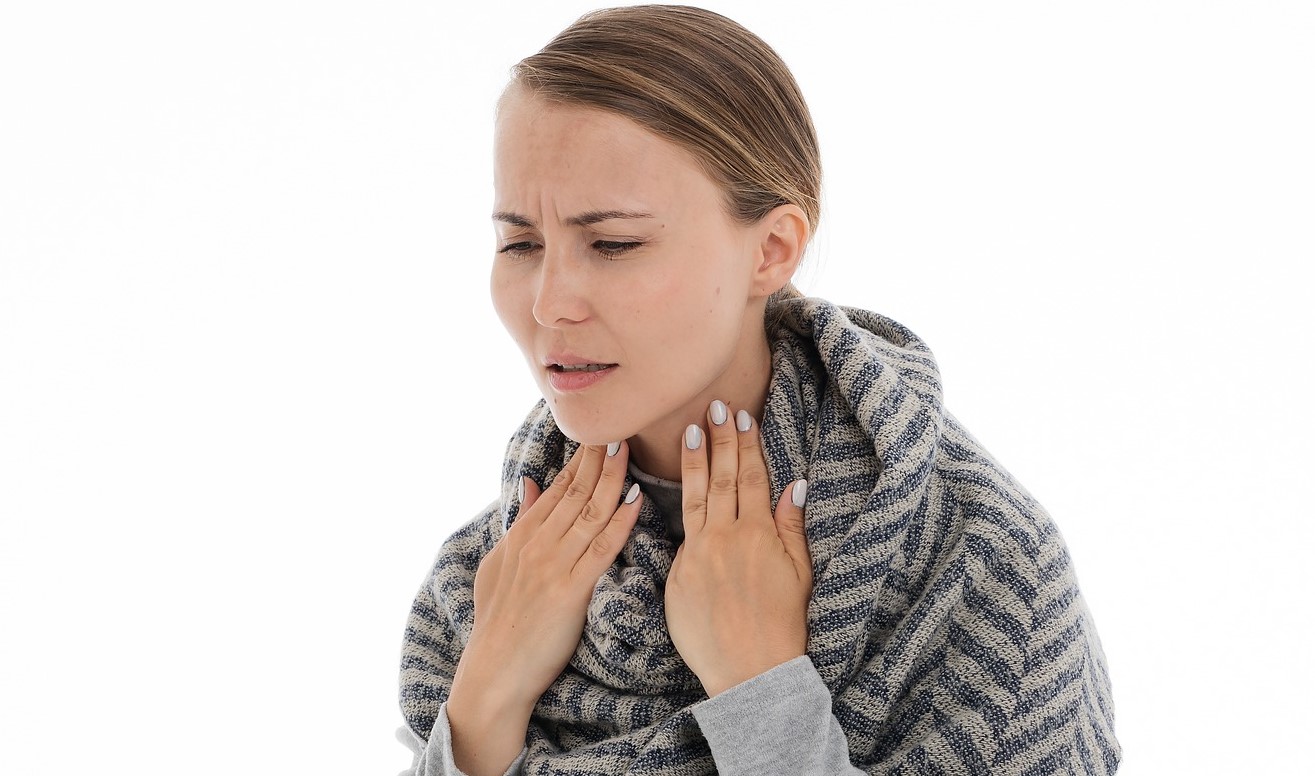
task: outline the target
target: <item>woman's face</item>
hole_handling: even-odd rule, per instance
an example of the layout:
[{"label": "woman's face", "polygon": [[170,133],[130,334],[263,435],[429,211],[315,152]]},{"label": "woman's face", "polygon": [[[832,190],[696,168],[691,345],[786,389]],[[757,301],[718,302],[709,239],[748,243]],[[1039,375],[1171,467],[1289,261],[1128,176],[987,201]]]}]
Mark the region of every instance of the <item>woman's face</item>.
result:
[{"label": "woman's face", "polygon": [[686,151],[623,117],[592,109],[549,103],[513,85],[501,102],[496,128],[494,225],[498,240],[490,290],[500,318],[520,348],[563,433],[582,444],[606,443],[661,429],[675,447],[686,423],[701,421],[711,399],[738,400],[744,380],[766,383],[767,353],[762,321],[764,298],[775,288],[762,288],[754,269],[760,251],[761,229],[739,225],[726,215],[723,193]]}]

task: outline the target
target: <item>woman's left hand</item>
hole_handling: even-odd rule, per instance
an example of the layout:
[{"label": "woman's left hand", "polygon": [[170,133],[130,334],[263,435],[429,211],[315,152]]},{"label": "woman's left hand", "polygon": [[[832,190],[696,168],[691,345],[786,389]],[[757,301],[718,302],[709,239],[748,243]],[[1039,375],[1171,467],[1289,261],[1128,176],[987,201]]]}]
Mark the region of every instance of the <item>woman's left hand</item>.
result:
[{"label": "woman's left hand", "polygon": [[710,697],[807,652],[807,608],[812,589],[812,564],[804,531],[803,506],[807,482],[799,480],[784,492],[773,515],[770,490],[756,422],[746,412],[734,413],[721,402],[714,402],[708,413],[708,435],[697,425],[688,427],[682,447],[682,471],[684,542],[676,554],[666,585],[666,619],[673,643]]}]

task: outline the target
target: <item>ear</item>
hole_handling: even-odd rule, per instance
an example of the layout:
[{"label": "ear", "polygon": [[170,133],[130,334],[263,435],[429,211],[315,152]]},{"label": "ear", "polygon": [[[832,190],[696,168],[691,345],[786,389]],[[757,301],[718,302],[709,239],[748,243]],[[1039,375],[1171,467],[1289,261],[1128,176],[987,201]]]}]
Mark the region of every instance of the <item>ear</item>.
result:
[{"label": "ear", "polygon": [[797,205],[783,204],[770,211],[754,228],[757,250],[753,273],[752,286],[754,296],[766,297],[786,286],[790,281],[803,257],[810,235],[810,226],[806,215]]}]

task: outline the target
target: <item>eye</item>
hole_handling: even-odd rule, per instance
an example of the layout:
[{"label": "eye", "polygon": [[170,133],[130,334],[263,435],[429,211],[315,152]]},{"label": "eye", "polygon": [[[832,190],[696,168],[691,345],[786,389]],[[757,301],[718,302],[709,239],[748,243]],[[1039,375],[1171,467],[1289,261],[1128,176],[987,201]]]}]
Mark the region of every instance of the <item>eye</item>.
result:
[{"label": "eye", "polygon": [[643,242],[633,241],[617,241],[599,240],[592,244],[595,250],[606,259],[613,259],[620,255],[643,245]]},{"label": "eye", "polygon": [[521,241],[507,244],[502,247],[498,250],[498,254],[505,254],[514,257],[522,257],[531,253],[538,247],[535,243],[527,241]]}]

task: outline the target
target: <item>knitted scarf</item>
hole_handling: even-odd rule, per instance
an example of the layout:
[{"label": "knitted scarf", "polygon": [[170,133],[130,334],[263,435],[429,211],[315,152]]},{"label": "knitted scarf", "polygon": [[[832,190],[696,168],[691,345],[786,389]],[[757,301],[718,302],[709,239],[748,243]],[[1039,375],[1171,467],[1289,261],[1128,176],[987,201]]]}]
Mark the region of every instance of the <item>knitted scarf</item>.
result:
[{"label": "knitted scarf", "polygon": [[[942,407],[939,371],[927,346],[905,327],[883,316],[806,297],[772,303],[772,372],[760,430],[775,502],[794,479],[810,480],[804,521],[816,577],[808,612],[808,653],[833,697],[833,711],[847,736],[852,763],[871,773],[1113,773],[1119,757],[1105,660],[1059,533],[1045,510]],[[717,770],[689,707],[707,697],[671,642],[665,626],[662,589],[676,549],[647,498],[631,538],[595,589],[582,638],[568,666],[536,705],[527,736],[526,774],[711,774]],[[519,476],[547,484],[575,450],[541,400],[510,441],[503,467],[502,497],[445,542],[409,616],[402,657],[401,708],[412,731],[427,739],[473,626],[473,581],[478,565],[516,515]]]}]

